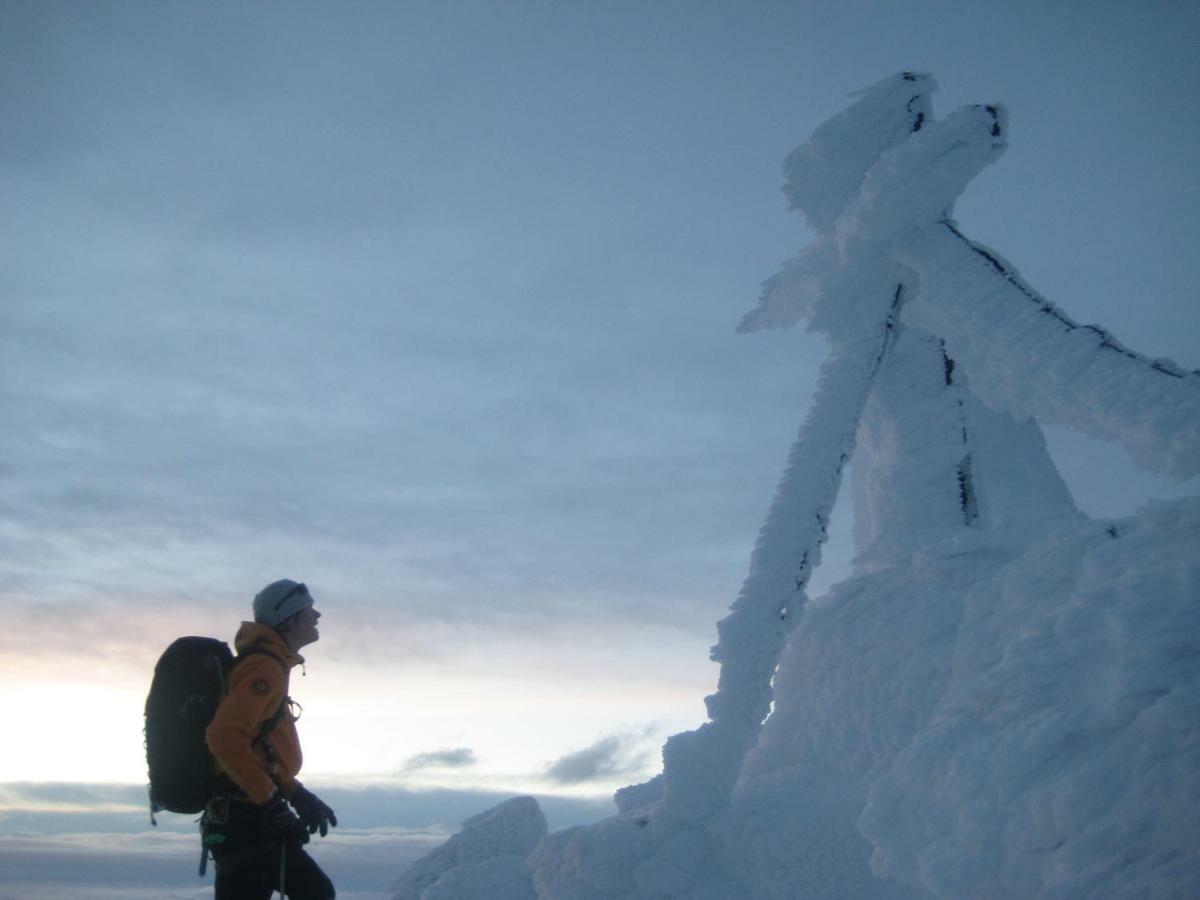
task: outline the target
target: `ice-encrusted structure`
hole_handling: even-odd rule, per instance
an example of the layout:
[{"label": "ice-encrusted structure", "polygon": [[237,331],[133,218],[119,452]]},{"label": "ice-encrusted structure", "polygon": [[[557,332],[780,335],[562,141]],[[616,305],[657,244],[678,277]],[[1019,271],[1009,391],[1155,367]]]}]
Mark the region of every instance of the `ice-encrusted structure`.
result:
[{"label": "ice-encrusted structure", "polygon": [[[742,591],[718,629],[719,683],[707,704],[709,722],[666,742],[661,776],[618,792],[615,818],[548,836],[528,858],[536,896],[568,900],[635,898],[1019,896],[1200,896],[1200,726],[1200,501],[1157,503],[1126,521],[1096,523],[1077,511],[1046,450],[1038,422],[1059,422],[1124,444],[1141,464],[1181,477],[1200,472],[1200,375],[1128,350],[1100,328],[1079,325],[1028,286],[1000,255],[966,238],[951,216],[956,196],[1005,148],[1007,117],[1001,106],[970,106],[938,120],[932,114],[930,77],[904,72],[869,89],[787,158],[785,192],[817,238],[765,285],[760,305],[743,319],[740,331],[789,326],[801,320],[828,337],[832,351],[759,538]],[[806,594],[847,464],[854,458],[857,570],[815,605]]]}]

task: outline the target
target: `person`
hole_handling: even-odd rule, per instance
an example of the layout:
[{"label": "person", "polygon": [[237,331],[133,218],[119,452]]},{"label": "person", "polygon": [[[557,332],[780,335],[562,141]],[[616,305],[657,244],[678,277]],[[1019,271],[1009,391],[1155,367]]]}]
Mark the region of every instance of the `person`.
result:
[{"label": "person", "polygon": [[215,900],[267,900],[275,890],[294,900],[331,900],[336,896],[332,882],[303,847],[318,830],[323,838],[337,821],[334,811],[296,779],[303,762],[294,711],[299,707],[288,695],[290,671],[305,661],[298,651],[319,639],[318,622],[321,616],[306,585],[286,578],[267,585],[253,600],[253,622],[243,622],[234,640],[239,660],[230,673],[227,690],[206,731],[206,740],[226,789],[210,801],[201,819],[202,839],[215,864]]}]

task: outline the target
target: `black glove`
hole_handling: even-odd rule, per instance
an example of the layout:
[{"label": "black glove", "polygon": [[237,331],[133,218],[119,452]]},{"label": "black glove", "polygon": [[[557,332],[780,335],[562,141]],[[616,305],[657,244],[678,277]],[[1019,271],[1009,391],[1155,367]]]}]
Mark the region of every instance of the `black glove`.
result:
[{"label": "black glove", "polygon": [[326,836],[330,826],[337,827],[337,819],[333,810],[310,791],[302,785],[298,785],[292,794],[291,802],[299,815],[300,819],[307,828],[309,834],[315,833],[319,830],[322,837]]},{"label": "black glove", "polygon": [[304,824],[292,810],[285,799],[276,791],[262,807],[272,837],[303,844],[309,841],[309,833]]}]

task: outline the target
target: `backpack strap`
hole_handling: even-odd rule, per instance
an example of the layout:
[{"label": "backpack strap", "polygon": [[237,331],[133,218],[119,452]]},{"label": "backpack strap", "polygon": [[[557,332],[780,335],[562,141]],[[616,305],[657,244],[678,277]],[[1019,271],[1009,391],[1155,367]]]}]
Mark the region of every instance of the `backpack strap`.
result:
[{"label": "backpack strap", "polygon": [[271,756],[270,745],[265,743],[265,739],[278,724],[287,710],[291,702],[291,697],[285,694],[273,715],[262,723],[256,740],[260,742],[264,742],[264,746],[267,751],[269,757]]},{"label": "backpack strap", "polygon": [[243,653],[239,653],[235,664],[252,655],[261,655],[269,657],[277,663],[283,673],[285,682],[285,692],[272,716],[261,724],[258,735],[252,740],[252,744],[260,744],[264,751],[268,765],[273,766],[275,761],[273,751],[270,744],[266,739],[278,724],[289,707],[291,700],[290,696],[287,692],[287,687],[290,682],[289,674],[278,656],[256,645]]}]

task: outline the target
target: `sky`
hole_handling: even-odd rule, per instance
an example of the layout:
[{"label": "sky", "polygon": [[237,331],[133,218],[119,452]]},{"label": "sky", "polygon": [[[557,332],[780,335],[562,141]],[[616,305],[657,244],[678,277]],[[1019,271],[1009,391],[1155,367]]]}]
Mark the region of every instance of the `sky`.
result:
[{"label": "sky", "polygon": [[[736,595],[788,449],[812,398],[825,343],[801,330],[735,336],[763,281],[811,237],[779,193],[783,157],[860,89],[903,69],[937,77],[936,110],[999,100],[1011,111],[1009,150],[971,185],[955,211],[962,231],[1002,253],[1043,296],[1144,354],[1200,367],[1197,177],[1200,10],[1188,2],[829,2],[93,3],[0,1],[0,614],[0,700],[13,740],[0,751],[0,783],[128,786],[144,781],[140,713],[155,658],[180,633],[232,637],[260,586],[283,576],[307,582],[323,614],[322,635],[291,691],[304,705],[305,780],[337,790],[445,791],[594,798],[655,773],[664,736],[700,724],[717,669],[707,659],[717,620]],[[1094,516],[1125,516],[1149,499],[1199,491],[1137,470],[1123,451],[1050,427],[1051,450],[1080,507]],[[849,510],[840,506],[814,593],[850,573]],[[49,808],[44,793],[24,788],[3,795],[0,828]],[[56,818],[38,834],[82,829]]]}]

